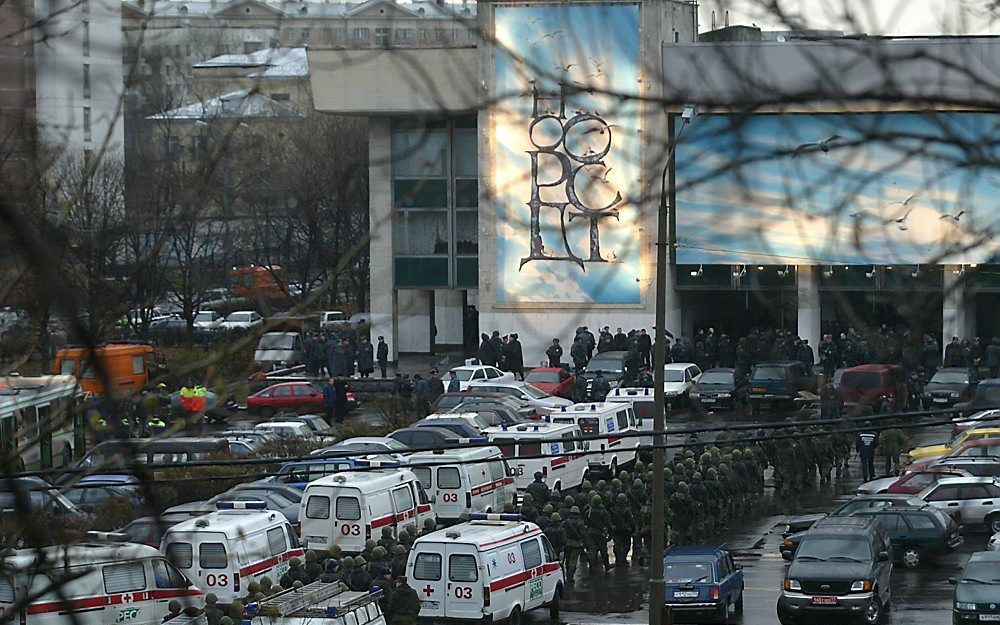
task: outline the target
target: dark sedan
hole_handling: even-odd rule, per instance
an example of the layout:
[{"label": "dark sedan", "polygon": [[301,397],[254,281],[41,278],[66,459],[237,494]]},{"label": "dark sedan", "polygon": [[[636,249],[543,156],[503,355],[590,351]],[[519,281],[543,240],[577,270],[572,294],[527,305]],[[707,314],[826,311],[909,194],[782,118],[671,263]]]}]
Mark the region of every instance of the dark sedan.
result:
[{"label": "dark sedan", "polygon": [[396,440],[412,449],[425,449],[455,444],[459,438],[455,432],[443,428],[423,426],[419,427],[411,427],[398,430],[390,434],[389,438]]},{"label": "dark sedan", "polygon": [[956,585],[954,596],[953,621],[954,625],[992,621],[1000,621],[1000,553],[988,551],[973,553],[964,569],[961,579],[951,579],[950,582]]},{"label": "dark sedan", "polygon": [[739,406],[747,404],[747,389],[746,378],[735,376],[735,370],[731,368],[714,368],[704,371],[689,394],[690,400],[706,409],[727,408],[734,410]]},{"label": "dark sedan", "polygon": [[943,408],[950,407],[957,403],[969,401],[975,392],[977,382],[970,374],[969,369],[955,367],[939,369],[925,386],[923,392],[923,401],[926,408]]}]

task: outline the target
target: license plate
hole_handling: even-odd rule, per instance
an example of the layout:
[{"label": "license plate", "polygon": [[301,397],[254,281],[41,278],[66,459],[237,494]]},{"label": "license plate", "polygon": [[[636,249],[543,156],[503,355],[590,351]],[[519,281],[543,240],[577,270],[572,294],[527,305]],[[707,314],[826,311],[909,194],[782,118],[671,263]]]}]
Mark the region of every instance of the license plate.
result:
[{"label": "license plate", "polygon": [[717,400],[714,398],[703,398],[700,400],[704,403],[713,403]]},{"label": "license plate", "polygon": [[839,602],[836,597],[812,597],[811,602],[815,605],[835,605]]},{"label": "license plate", "polygon": [[979,621],[1000,621],[1000,614],[979,614]]},{"label": "license plate", "polygon": [[440,603],[436,601],[421,601],[421,608],[437,609]]},{"label": "license plate", "polygon": [[698,591],[675,591],[674,596],[678,598],[696,598],[700,595]]},{"label": "license plate", "polygon": [[945,398],[935,398],[934,397],[933,402],[938,403],[944,403],[948,400]]}]

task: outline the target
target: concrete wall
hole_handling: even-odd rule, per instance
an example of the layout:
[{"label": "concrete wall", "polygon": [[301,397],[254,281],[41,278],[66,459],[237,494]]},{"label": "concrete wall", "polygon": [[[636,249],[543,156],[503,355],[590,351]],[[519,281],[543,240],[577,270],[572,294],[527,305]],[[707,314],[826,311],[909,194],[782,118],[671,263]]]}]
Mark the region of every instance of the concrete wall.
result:
[{"label": "concrete wall", "polygon": [[434,291],[435,307],[435,323],[437,330],[436,342],[438,345],[461,346],[463,337],[463,290],[446,290],[440,289]]},{"label": "concrete wall", "polygon": [[431,348],[430,325],[431,300],[430,291],[418,290],[398,290],[397,295],[398,324],[397,345],[398,352],[430,353]]},{"label": "concrete wall", "polygon": [[369,121],[369,186],[371,237],[369,244],[370,256],[370,310],[372,314],[372,340],[379,336],[384,336],[390,350],[389,359],[395,361],[398,355],[397,295],[394,288],[393,239],[394,231],[391,180],[391,121],[383,118],[376,118]]}]

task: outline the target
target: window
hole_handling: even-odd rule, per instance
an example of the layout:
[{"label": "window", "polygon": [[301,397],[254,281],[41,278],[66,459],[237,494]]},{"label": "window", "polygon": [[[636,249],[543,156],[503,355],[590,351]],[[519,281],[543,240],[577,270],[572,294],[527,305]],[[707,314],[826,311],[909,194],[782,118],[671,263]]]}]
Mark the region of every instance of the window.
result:
[{"label": "window", "polygon": [[916,530],[936,530],[938,529],[934,521],[930,516],[922,514],[914,514],[909,516],[908,520],[909,520],[911,526]]},{"label": "window", "polygon": [[273,397],[292,397],[292,386],[282,386],[274,389]]},{"label": "window", "polygon": [[458,41],[460,37],[460,30],[457,28],[453,28],[451,32],[451,37],[453,41]]},{"label": "window", "polygon": [[967,485],[961,487],[961,494],[960,498],[964,500],[975,499],[984,499],[990,497],[990,495],[984,485]]},{"label": "window", "polygon": [[898,513],[877,514],[876,517],[879,522],[886,531],[891,533],[909,529],[905,522]]},{"label": "window", "polygon": [[286,551],[287,547],[283,526],[267,529],[267,538],[270,551],[272,556],[277,556]]},{"label": "window", "polygon": [[77,361],[72,359],[70,359],[61,361],[60,366],[60,375],[74,375],[76,371],[76,367]]},{"label": "window", "polygon": [[305,26],[302,30],[301,38],[304,40],[308,40],[310,35],[310,28],[306,27]]},{"label": "window", "polygon": [[428,553],[421,553],[417,555],[414,564],[413,575],[415,579],[433,581],[441,580],[441,570],[442,560],[440,554]]},{"label": "window", "polygon": [[361,517],[361,512],[359,500],[354,497],[338,497],[336,501],[336,517],[340,520],[359,520]]},{"label": "window", "polygon": [[426,505],[430,503],[430,499],[426,493],[422,485],[418,482],[416,483],[418,504],[422,505]]},{"label": "window", "polygon": [[375,44],[378,46],[385,47],[389,45],[390,29],[388,28],[375,28]]},{"label": "window", "polygon": [[287,39],[292,40],[290,39],[294,39],[295,35],[295,29],[293,29],[289,28],[286,34]]},{"label": "window", "polygon": [[524,568],[527,569],[533,568],[541,565],[542,561],[541,549],[540,548],[537,540],[530,540],[521,543],[521,548],[523,564]]},{"label": "window", "polygon": [[559,562],[558,554],[556,554],[547,537],[543,535],[541,538],[546,560],[548,562]]},{"label": "window", "polygon": [[88,64],[83,64],[83,97],[89,99],[91,96],[91,66]]},{"label": "window", "polygon": [[[84,57],[90,57],[90,21],[82,21],[82,52]],[[87,6],[86,2],[83,6]]]},{"label": "window", "polygon": [[405,487],[394,489],[392,492],[393,501],[397,512],[413,509],[414,505],[413,497],[409,488]]},{"label": "window", "polygon": [[360,41],[362,40],[367,41],[369,37],[369,28],[353,28],[353,38]]},{"label": "window", "polygon": [[83,107],[83,127],[84,141],[92,141],[91,114],[91,107]]},{"label": "window", "polygon": [[451,555],[449,558],[449,580],[453,582],[474,582],[478,581],[478,569],[475,557],[471,555]]},{"label": "window", "polygon": [[8,578],[4,577],[0,579],[0,602],[5,603],[13,603],[15,599],[14,591],[12,583]]},{"label": "window", "polygon": [[413,39],[413,30],[408,28],[397,28],[395,32],[395,37],[397,41],[401,41],[408,42]]},{"label": "window", "polygon": [[272,93],[270,97],[276,101],[290,101],[290,94],[286,93]]},{"label": "window", "polygon": [[627,429],[629,425],[628,418],[627,410],[621,410],[616,413],[617,426],[621,430]]},{"label": "window", "polygon": [[226,548],[223,543],[202,543],[199,547],[199,567],[206,569],[223,569],[227,567],[228,562]]},{"label": "window", "polygon": [[[565,452],[570,452],[575,449],[575,445],[574,441],[570,440],[563,440],[563,448]],[[563,435],[563,439],[571,439],[574,435],[571,433],[567,433]]]},{"label": "window", "polygon": [[144,564],[140,561],[106,566],[102,570],[106,594],[113,594],[144,590],[146,586]]},{"label": "window", "polygon": [[524,457],[537,456],[541,454],[541,444],[538,442],[519,443],[518,450],[518,457]]},{"label": "window", "polygon": [[446,489],[457,489],[461,488],[461,477],[457,467],[440,467],[437,471],[437,479],[439,488]]},{"label": "window", "polygon": [[477,31],[474,29],[468,29],[467,32],[467,37],[469,41],[475,41],[477,37]]},{"label": "window", "polygon": [[346,37],[346,29],[341,27],[333,28],[334,39],[338,41],[343,41]]},{"label": "window", "polygon": [[431,488],[432,471],[430,467],[410,467],[419,481],[424,488]]},{"label": "window", "polygon": [[132,357],[132,371],[133,375],[140,375],[144,373],[145,369],[145,364],[144,357],[140,355]]},{"label": "window", "polygon": [[926,499],[929,501],[943,501],[956,500],[959,498],[957,486],[942,486],[931,492]]},{"label": "window", "polygon": [[494,379],[498,378],[502,376],[502,374],[499,370],[491,368],[486,369],[487,379]]},{"label": "window", "polygon": [[155,582],[157,588],[161,589],[180,588],[188,588],[190,584],[183,574],[167,561],[162,559],[155,559],[151,561]]},{"label": "window", "polygon": [[167,545],[166,554],[167,558],[178,567],[183,569],[187,569],[193,567],[193,551],[190,543],[171,543]]},{"label": "window", "polygon": [[427,41],[428,37],[428,33],[427,29],[418,29],[417,34],[419,41],[423,42]]}]

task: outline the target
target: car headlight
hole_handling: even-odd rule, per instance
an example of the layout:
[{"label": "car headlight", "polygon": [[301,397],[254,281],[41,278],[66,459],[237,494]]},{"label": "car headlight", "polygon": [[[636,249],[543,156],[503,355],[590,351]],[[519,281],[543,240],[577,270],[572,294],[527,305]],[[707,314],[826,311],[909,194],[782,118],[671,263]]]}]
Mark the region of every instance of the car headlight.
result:
[{"label": "car headlight", "polygon": [[690,396],[693,398],[697,398],[701,397],[700,393],[696,392],[691,392]]},{"label": "car headlight", "polygon": [[870,580],[859,580],[852,583],[851,588],[850,587],[851,592],[860,592],[867,591],[871,590],[872,586]]},{"label": "car headlight", "polygon": [[967,602],[955,602],[955,608],[961,610],[976,610],[976,604]]},{"label": "car headlight", "polygon": [[801,591],[801,585],[799,581],[792,579],[785,579],[785,589],[792,591]]},{"label": "car headlight", "polygon": [[724,397],[728,397],[732,394],[729,392],[722,392],[717,394],[719,395],[717,396]]},{"label": "car headlight", "polygon": [[950,397],[954,398],[958,398],[960,395],[960,393],[956,392],[952,392],[951,394],[950,392]]},{"label": "car headlight", "polygon": [[923,395],[925,397],[930,397],[933,395],[929,392],[924,392]]}]

